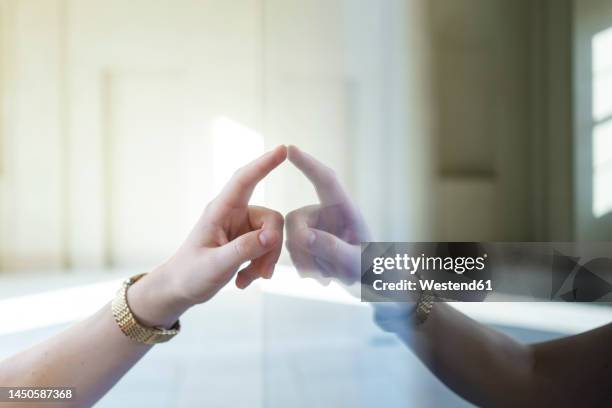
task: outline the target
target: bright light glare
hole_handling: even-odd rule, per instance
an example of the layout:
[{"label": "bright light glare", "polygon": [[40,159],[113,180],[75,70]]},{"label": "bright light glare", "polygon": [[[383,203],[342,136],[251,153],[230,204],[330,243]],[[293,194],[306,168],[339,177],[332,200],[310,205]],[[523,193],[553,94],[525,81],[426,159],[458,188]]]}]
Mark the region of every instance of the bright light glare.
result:
[{"label": "bright light glare", "polygon": [[116,279],[99,283],[73,287],[16,297],[0,300],[0,316],[2,316],[2,325],[0,325],[0,335],[4,335],[79,320],[91,315],[112,298],[121,284],[122,279]]},{"label": "bright light glare", "polygon": [[593,215],[597,218],[601,217],[609,213],[612,209],[612,120],[611,120],[595,126],[593,130]]},{"label": "bright light glare", "polygon": [[[213,159],[214,183],[215,191],[219,192],[231,177],[234,172],[238,169],[262,154],[264,151],[264,141],[262,136],[253,130],[231,119],[224,117],[220,117],[215,119],[212,126],[213,142]],[[250,203],[260,205],[264,205],[264,191],[262,183],[255,189]]]},{"label": "bright light glare", "polygon": [[592,40],[593,86],[593,119],[597,122],[607,119],[612,115],[612,27],[595,35]]},{"label": "bright light glare", "polygon": [[592,41],[593,82],[592,86],[593,100],[593,116],[594,124],[592,137],[593,177],[592,212],[594,217],[598,218],[612,212],[612,86],[612,27],[595,35]]}]

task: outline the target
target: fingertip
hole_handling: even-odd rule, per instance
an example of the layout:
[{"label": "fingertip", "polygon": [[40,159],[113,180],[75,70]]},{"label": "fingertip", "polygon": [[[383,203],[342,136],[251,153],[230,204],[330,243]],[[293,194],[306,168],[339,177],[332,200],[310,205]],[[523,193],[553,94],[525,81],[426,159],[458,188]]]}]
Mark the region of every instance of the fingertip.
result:
[{"label": "fingertip", "polygon": [[262,275],[263,278],[268,280],[272,278],[275,268],[275,266],[277,265],[273,264],[266,269]]},{"label": "fingertip", "polygon": [[311,228],[305,227],[300,229],[294,237],[295,240],[298,246],[305,249],[312,250],[315,244],[316,239],[317,239],[315,231]]},{"label": "fingertip", "polygon": [[288,153],[288,146],[284,144],[282,144],[278,146],[277,145],[277,149],[281,150],[283,153],[285,158],[287,157]]},{"label": "fingertip", "polygon": [[239,276],[237,276],[235,280],[235,284],[238,289],[243,290],[246,288],[245,282],[240,278],[240,274]]},{"label": "fingertip", "polygon": [[274,156],[276,156],[277,159],[280,165],[287,157],[288,155],[288,150],[286,145],[282,144],[273,149],[272,152]]},{"label": "fingertip", "polygon": [[299,148],[297,146],[293,145],[289,145],[287,148],[287,151],[288,159],[293,162],[296,158],[301,152]]},{"label": "fingertip", "polygon": [[279,237],[278,233],[276,231],[269,229],[262,229],[262,231],[260,232],[258,237],[259,241],[263,247],[270,247],[274,245],[277,241]]},{"label": "fingertip", "polygon": [[317,177],[317,172],[326,167],[315,158],[311,155],[307,153],[292,145],[289,147],[288,156],[290,161],[311,180],[315,185],[318,181]]},{"label": "fingertip", "polygon": [[245,290],[255,279],[255,277],[252,277],[248,274],[241,271],[237,276],[235,281],[237,288],[241,290]]}]

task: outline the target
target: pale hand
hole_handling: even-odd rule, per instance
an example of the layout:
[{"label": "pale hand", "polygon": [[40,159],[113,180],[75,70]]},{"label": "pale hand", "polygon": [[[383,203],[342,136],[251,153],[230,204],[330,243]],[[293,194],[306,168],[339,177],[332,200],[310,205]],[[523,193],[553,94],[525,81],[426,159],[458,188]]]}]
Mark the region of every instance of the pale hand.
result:
[{"label": "pale hand", "polygon": [[[286,146],[280,146],[238,170],[221,192],[207,207],[184,243],[170,259],[133,286],[128,293],[128,299],[135,314],[145,324],[169,326],[174,322],[182,312],[194,305],[209,300],[235,276],[236,285],[242,289],[259,277],[270,278],[281,253],[283,238],[283,218],[280,213],[263,207],[249,206],[249,200],[257,184],[287,158]],[[241,264],[250,263],[236,274]]]}]

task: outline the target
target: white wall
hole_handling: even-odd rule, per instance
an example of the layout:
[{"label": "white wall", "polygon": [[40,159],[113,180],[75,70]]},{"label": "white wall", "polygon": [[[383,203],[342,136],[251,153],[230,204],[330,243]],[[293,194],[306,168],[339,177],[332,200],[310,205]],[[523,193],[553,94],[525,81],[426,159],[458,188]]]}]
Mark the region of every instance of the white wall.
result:
[{"label": "white wall", "polygon": [[59,2],[7,1],[1,3],[0,14],[2,18],[0,37],[2,48],[2,134],[0,182],[0,232],[1,252],[0,261],[2,266],[22,269],[61,265],[64,242],[62,200],[63,150],[63,138],[60,131],[62,115],[59,63],[61,56],[58,52],[59,46]]},{"label": "white wall", "polygon": [[[246,0],[241,2],[203,1],[159,2],[2,0],[3,32],[2,68],[8,86],[3,87],[2,156],[2,216],[0,220],[2,268],[7,270],[68,267],[89,268],[155,264],[172,253],[227,173],[226,165],[237,166],[231,156],[218,168],[212,169],[214,152],[245,137],[257,138],[259,124],[260,2]],[[261,153],[263,142],[253,151],[247,152],[248,157]],[[216,126],[223,119],[234,126]]]},{"label": "white wall", "polygon": [[[161,261],[173,251],[202,209],[233,169],[265,148],[280,143],[299,145],[336,169],[339,176],[360,203],[377,237],[389,239],[400,238],[410,217],[417,226],[422,206],[415,199],[404,209],[401,183],[410,178],[425,189],[419,171],[404,172],[404,163],[426,163],[424,158],[406,144],[406,135],[422,132],[406,132],[406,58],[410,44],[403,39],[407,21],[418,21],[403,1],[239,1],[111,1],[91,0],[67,1],[2,0],[3,33],[2,74],[11,77],[10,86],[2,89],[5,110],[2,125],[4,171],[0,177],[2,200],[0,259],[4,270],[71,267],[80,269],[120,266],[149,266]],[[312,188],[301,175],[287,165],[268,179],[258,195],[270,206],[285,212],[317,200]],[[393,197],[394,211],[380,211]],[[396,190],[385,179],[401,186]],[[404,152],[413,159],[405,162]],[[416,74],[412,83],[420,83]]]}]

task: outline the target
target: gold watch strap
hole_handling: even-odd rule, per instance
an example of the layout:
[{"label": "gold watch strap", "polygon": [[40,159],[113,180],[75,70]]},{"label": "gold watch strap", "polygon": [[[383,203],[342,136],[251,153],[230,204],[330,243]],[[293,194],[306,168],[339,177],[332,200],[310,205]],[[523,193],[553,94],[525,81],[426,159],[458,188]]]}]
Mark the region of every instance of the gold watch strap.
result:
[{"label": "gold watch strap", "polygon": [[124,281],[113,301],[111,307],[114,318],[121,331],[128,337],[133,340],[141,343],[150,344],[156,344],[168,341],[180,332],[180,323],[178,320],[170,329],[145,327],[137,321],[130,308],[127,301],[127,292],[129,287],[147,274],[145,273],[133,276],[125,281]]},{"label": "gold watch strap", "polygon": [[428,292],[421,292],[418,299],[415,310],[415,315],[416,325],[422,324],[426,321],[430,314],[433,308],[434,303],[436,300],[435,294]]}]

